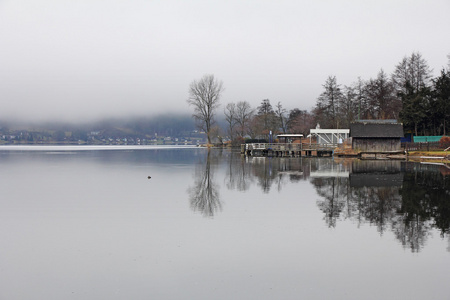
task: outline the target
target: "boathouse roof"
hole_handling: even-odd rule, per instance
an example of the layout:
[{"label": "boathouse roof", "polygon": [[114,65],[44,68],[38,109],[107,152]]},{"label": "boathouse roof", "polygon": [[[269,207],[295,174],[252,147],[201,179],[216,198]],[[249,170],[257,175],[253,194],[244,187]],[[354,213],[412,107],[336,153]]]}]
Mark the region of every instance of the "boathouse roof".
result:
[{"label": "boathouse roof", "polygon": [[400,138],[404,136],[402,123],[383,122],[381,119],[379,123],[374,120],[369,121],[371,122],[357,122],[351,123],[350,128],[350,136],[354,138]]}]

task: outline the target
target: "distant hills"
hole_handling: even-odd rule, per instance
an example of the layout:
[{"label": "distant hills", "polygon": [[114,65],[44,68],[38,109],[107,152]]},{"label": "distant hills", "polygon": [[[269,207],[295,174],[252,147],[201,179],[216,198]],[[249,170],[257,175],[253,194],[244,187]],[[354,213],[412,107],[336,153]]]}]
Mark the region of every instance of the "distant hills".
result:
[{"label": "distant hills", "polygon": [[60,122],[45,122],[37,123],[15,122],[0,122],[0,144],[192,144],[204,142],[205,134],[201,133],[196,130],[195,123],[189,114],[165,114],[156,116],[146,117],[113,118],[79,124]]}]

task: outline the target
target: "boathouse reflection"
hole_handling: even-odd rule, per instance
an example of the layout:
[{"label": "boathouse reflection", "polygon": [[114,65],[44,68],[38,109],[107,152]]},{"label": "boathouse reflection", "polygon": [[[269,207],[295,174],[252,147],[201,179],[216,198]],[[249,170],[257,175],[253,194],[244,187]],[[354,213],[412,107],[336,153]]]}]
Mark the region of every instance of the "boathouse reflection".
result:
[{"label": "boathouse reflection", "polygon": [[387,161],[373,160],[369,161],[353,160],[351,164],[351,169],[348,179],[344,176],[332,176],[324,178],[315,178],[311,175],[311,181],[322,198],[316,204],[326,214],[324,218],[328,226],[334,227],[339,219],[349,219],[355,222],[358,226],[364,223],[374,224],[381,235],[387,230],[391,230],[402,245],[414,252],[419,251],[424,246],[432,228],[439,228],[442,237],[448,235],[450,227],[450,203],[445,200],[449,194],[450,186],[449,181],[450,177],[442,176],[438,166],[429,166],[397,161]]},{"label": "boathouse reflection", "polygon": [[[450,203],[447,198],[450,194],[450,178],[446,172],[442,172],[442,166],[434,166],[391,160],[376,160],[301,158],[271,158],[241,157],[230,162],[227,181],[229,189],[238,189],[236,182],[245,182],[246,189],[255,182],[265,193],[269,193],[274,186],[280,191],[284,185],[302,180],[309,180],[316,190],[318,195],[317,206],[324,214],[324,222],[331,228],[338,226],[340,220],[350,220],[358,226],[368,224],[375,226],[381,235],[387,231],[393,232],[402,246],[414,252],[421,251],[433,227],[439,229],[442,237],[450,235]],[[238,179],[230,178],[238,175]]]},{"label": "boathouse reflection", "polygon": [[272,192],[274,186],[279,193],[285,185],[308,180],[316,190],[318,197],[316,201],[317,207],[323,212],[326,225],[331,228],[339,226],[339,221],[349,220],[359,227],[364,224],[375,226],[380,235],[388,231],[392,232],[402,246],[416,252],[423,248],[433,228],[437,228],[443,237],[448,237],[450,233],[450,177],[446,172],[442,172],[442,166],[437,166],[389,160],[362,160],[352,159],[244,157],[239,154],[208,151],[207,155],[197,165],[194,184],[188,190],[192,210],[201,212],[205,216],[211,217],[222,209],[218,185],[214,180],[214,171],[220,158],[228,157],[224,185],[231,190],[246,191],[253,185],[260,187],[264,193]]}]

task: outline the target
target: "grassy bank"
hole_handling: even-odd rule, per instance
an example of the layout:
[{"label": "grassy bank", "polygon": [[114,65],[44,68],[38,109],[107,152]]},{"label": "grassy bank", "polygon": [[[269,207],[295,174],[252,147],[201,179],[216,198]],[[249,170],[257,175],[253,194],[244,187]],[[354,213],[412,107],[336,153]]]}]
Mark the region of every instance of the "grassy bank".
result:
[{"label": "grassy bank", "polygon": [[412,161],[425,162],[430,162],[450,164],[450,152],[448,151],[411,151],[409,152],[408,153],[408,160]]}]

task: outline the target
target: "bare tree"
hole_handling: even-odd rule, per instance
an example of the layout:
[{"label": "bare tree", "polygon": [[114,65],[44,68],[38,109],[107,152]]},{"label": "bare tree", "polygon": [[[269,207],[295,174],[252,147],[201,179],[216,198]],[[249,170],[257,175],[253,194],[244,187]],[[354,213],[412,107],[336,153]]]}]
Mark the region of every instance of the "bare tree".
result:
[{"label": "bare tree", "polygon": [[198,128],[206,132],[208,141],[208,145],[211,144],[211,131],[214,120],[214,116],[215,112],[220,105],[219,100],[224,89],[222,81],[218,81],[212,74],[208,74],[203,76],[199,81],[195,80],[190,84],[189,93],[188,104],[194,107],[194,112],[192,116],[196,120]]},{"label": "bare tree", "polygon": [[450,54],[447,55],[448,61],[448,71],[450,71]]},{"label": "bare tree", "polygon": [[419,52],[413,53],[412,54],[409,61],[409,65],[411,76],[411,84],[415,89],[416,92],[426,87],[430,86],[430,82],[432,75],[432,70],[429,66],[427,62],[422,56]]},{"label": "bare tree", "polygon": [[368,102],[370,106],[369,116],[374,119],[397,119],[400,111],[401,111],[401,100],[395,97],[394,86],[387,76],[385,72],[381,69],[378,74],[376,79],[370,79],[366,86],[367,96]]},{"label": "bare tree", "polygon": [[232,142],[234,138],[235,128],[237,122],[236,107],[236,103],[228,103],[225,108],[224,111],[225,119],[227,123],[228,127],[228,133]]},{"label": "bare tree", "polygon": [[396,66],[391,78],[397,93],[401,93],[405,94],[408,92],[407,85],[408,84],[413,88],[413,92],[416,93],[420,90],[430,85],[430,81],[432,73],[432,71],[429,67],[427,62],[422,56],[419,52],[413,52],[410,57],[404,57],[400,63]]},{"label": "bare tree", "polygon": [[323,86],[324,90],[317,100],[315,110],[316,115],[319,116],[318,121],[322,122],[325,128],[337,128],[338,112],[338,107],[339,101],[342,96],[342,94],[340,86],[337,82],[336,76],[329,76]]},{"label": "bare tree", "polygon": [[286,117],[287,112],[285,108],[283,108],[281,102],[277,102],[279,103],[276,105],[276,109],[275,112],[277,119],[278,117],[279,126],[284,134],[285,133],[287,132],[287,115]]},{"label": "bare tree", "polygon": [[350,128],[350,124],[355,118],[358,114],[358,103],[357,99],[358,94],[354,87],[350,86],[344,86],[343,91],[342,97],[340,99],[339,104],[339,108],[340,126],[343,128]]},{"label": "bare tree", "polygon": [[246,134],[248,130],[250,122],[254,113],[254,111],[251,107],[249,103],[246,101],[239,101],[236,106],[236,120],[238,127],[239,132],[238,133],[240,137],[244,137]]},{"label": "bare tree", "polygon": [[408,64],[409,59],[405,56],[399,64],[397,64],[393,73],[391,76],[393,84],[397,93],[406,93],[407,91],[407,82],[411,83],[411,78],[409,68],[409,62]]},{"label": "bare tree", "polygon": [[357,108],[357,112],[358,120],[360,120],[368,117],[366,115],[368,110],[368,106],[366,94],[366,83],[359,77],[358,76],[358,80],[353,86],[354,90],[356,94]]}]

